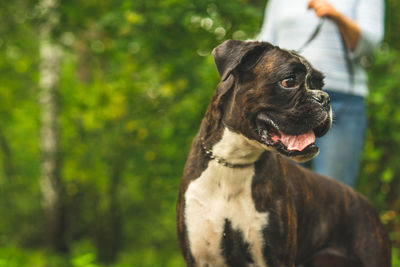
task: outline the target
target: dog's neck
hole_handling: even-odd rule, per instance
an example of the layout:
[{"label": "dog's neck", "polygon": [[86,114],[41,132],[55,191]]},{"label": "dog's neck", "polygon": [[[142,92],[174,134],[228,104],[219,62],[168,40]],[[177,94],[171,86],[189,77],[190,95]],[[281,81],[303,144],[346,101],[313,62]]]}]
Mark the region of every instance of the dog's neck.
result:
[{"label": "dog's neck", "polygon": [[239,116],[233,114],[235,105],[234,102],[235,96],[234,87],[237,86],[233,77],[232,76],[227,80],[220,83],[216,92],[215,93],[202,122],[199,135],[200,136],[202,149],[208,157],[224,166],[233,168],[249,166],[256,162],[259,157],[263,152],[265,148],[260,147],[259,143],[251,140],[227,126],[225,122],[231,121],[230,118]]},{"label": "dog's neck", "polygon": [[263,149],[259,147],[255,141],[250,140],[244,136],[238,133],[235,133],[226,127],[221,131],[223,131],[221,139],[214,144],[210,147],[207,147],[203,138],[202,142],[203,148],[205,152],[210,158],[215,160],[222,165],[228,167],[234,168],[238,167],[240,168],[249,166],[256,162],[263,151]]}]

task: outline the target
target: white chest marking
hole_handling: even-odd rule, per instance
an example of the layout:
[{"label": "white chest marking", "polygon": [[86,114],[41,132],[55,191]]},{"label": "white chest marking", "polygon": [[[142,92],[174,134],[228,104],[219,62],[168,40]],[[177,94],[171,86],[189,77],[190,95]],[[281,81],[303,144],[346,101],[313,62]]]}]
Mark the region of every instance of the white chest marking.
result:
[{"label": "white chest marking", "polygon": [[[239,230],[243,235],[244,241],[250,244],[250,251],[253,262],[252,266],[265,266],[262,254],[263,245],[262,230],[268,225],[268,213],[257,212],[252,199],[251,190],[251,184],[254,173],[254,167],[240,168],[229,168],[221,165],[212,160],[200,177],[190,184],[185,194],[186,207],[185,212],[186,223],[189,239],[192,254],[198,266],[226,266],[221,249],[221,238],[223,234],[226,218],[231,222],[233,230]],[[238,163],[254,162],[261,153],[259,149],[249,145],[244,137],[226,129],[223,136],[222,140],[213,147],[213,152],[217,155]],[[240,155],[235,157],[230,151],[235,151],[234,155]]]}]

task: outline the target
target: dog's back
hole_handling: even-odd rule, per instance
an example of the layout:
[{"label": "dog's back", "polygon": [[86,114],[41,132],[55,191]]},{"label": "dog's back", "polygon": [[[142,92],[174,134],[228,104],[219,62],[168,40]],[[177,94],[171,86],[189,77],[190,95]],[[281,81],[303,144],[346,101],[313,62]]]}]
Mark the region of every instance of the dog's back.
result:
[{"label": "dog's back", "polygon": [[[309,170],[284,158],[278,156],[281,165],[287,176],[292,193],[295,197],[297,228],[297,235],[298,249],[296,262],[302,263],[307,260],[320,261],[323,255],[334,263],[332,256],[342,260],[346,259],[348,266],[390,266],[391,252],[390,240],[386,231],[379,219],[378,214],[371,203],[363,196],[350,187],[331,178],[320,175]],[[339,265],[328,265],[324,264],[320,266],[341,266]]]}]

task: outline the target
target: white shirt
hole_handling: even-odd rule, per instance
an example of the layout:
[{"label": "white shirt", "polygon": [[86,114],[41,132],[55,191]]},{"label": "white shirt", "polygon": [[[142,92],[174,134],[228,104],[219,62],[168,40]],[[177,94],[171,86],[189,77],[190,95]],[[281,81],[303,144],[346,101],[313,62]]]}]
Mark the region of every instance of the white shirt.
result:
[{"label": "white shirt", "polygon": [[[368,93],[367,82],[367,76],[365,70],[361,67],[360,62],[361,57],[372,53],[382,39],[384,32],[384,0],[331,0],[330,3],[341,13],[355,22],[361,30],[361,36],[358,44],[354,52],[350,55],[353,60],[354,76],[354,85],[351,86],[350,78],[346,64],[343,46],[338,27],[333,21],[325,18],[321,30],[312,42],[304,48],[301,54],[310,61],[313,66],[325,74],[325,89],[335,91],[364,96]],[[314,10],[307,9],[308,0],[269,0],[266,8],[264,20],[260,34],[258,38],[261,41],[266,41],[279,46],[282,48],[294,50],[299,49],[310,37],[315,30],[320,20],[315,14]]]}]

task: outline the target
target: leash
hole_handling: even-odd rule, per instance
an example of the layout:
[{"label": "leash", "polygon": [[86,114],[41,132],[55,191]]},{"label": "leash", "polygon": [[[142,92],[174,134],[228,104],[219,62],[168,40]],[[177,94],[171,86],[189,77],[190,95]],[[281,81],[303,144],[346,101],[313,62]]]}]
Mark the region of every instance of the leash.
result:
[{"label": "leash", "polygon": [[[346,64],[347,71],[349,75],[349,79],[350,87],[348,93],[350,95],[352,95],[354,91],[354,85],[355,81],[354,74],[354,68],[352,60],[351,60],[349,51],[345,43],[343,36],[339,33],[340,34],[342,46],[343,54]],[[300,48],[295,51],[300,54],[302,50],[308,46],[316,37],[319,33],[322,27],[325,20],[325,18],[321,18],[318,24],[315,29],[310,36],[306,41]]]},{"label": "leash", "polygon": [[296,50],[297,53],[301,53],[301,51],[311,43],[319,33],[325,20],[324,18],[321,18],[317,26],[310,36],[306,41],[300,48]]}]

